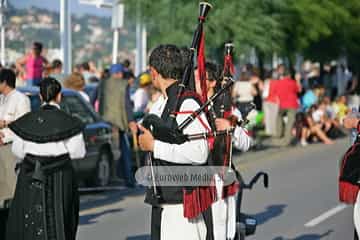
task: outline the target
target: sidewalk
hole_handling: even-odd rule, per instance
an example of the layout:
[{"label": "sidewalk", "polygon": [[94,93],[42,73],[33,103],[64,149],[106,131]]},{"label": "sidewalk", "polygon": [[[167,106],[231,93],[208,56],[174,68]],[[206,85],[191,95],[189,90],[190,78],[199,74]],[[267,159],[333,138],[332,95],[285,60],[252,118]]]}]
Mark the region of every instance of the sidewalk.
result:
[{"label": "sidewalk", "polygon": [[[263,150],[259,150],[255,151],[251,150],[245,153],[234,152],[233,157],[234,166],[242,168],[255,162],[264,161],[282,156],[283,155],[287,155],[291,156],[292,153],[298,153],[296,154],[306,153],[310,151],[317,151],[321,150],[325,145],[321,143],[314,143],[307,146],[303,147],[299,145],[284,147],[268,147]],[[350,146],[348,137],[343,137],[345,138],[340,138],[334,141],[342,144]]]}]

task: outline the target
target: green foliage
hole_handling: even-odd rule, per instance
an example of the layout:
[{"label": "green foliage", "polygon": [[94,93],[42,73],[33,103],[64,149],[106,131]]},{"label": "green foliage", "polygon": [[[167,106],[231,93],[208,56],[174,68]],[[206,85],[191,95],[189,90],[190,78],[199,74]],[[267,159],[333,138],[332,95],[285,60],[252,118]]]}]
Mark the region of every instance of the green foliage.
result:
[{"label": "green foliage", "polygon": [[[311,58],[323,61],[345,54],[354,59],[360,55],[360,15],[360,0],[354,0],[230,0],[209,0],[213,7],[210,13],[206,24],[207,52],[214,53],[222,50],[224,41],[232,40],[235,44],[238,52],[247,53],[251,48],[255,48],[258,52],[265,56],[271,56],[274,51],[290,58],[299,53]],[[198,0],[159,0],[155,1],[143,0],[125,0],[126,7],[135,21],[137,15],[148,27],[150,48],[162,43],[172,43],[182,45],[189,45],[197,22],[198,6]]]}]

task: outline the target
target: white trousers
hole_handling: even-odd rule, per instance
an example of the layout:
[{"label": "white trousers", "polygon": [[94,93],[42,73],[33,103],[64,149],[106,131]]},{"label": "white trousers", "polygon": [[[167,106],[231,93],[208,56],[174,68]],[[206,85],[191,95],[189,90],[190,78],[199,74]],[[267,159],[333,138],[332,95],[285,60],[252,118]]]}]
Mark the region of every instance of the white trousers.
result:
[{"label": "white trousers", "polygon": [[236,196],[232,196],[225,198],[227,199],[222,199],[223,182],[219,176],[215,174],[215,181],[217,193],[217,199],[219,200],[212,204],[213,227],[214,231],[214,240],[234,239],[236,232]]},{"label": "white trousers", "polygon": [[161,235],[160,239],[163,240],[205,240],[207,231],[205,223],[202,215],[195,219],[189,220],[183,216],[183,204],[175,204],[173,205],[162,205],[163,211],[162,209],[161,226]]},{"label": "white trousers", "polygon": [[360,236],[360,191],[357,196],[357,198],[356,202],[354,206],[354,214],[353,219],[354,217],[354,222],[355,228],[359,236]]}]

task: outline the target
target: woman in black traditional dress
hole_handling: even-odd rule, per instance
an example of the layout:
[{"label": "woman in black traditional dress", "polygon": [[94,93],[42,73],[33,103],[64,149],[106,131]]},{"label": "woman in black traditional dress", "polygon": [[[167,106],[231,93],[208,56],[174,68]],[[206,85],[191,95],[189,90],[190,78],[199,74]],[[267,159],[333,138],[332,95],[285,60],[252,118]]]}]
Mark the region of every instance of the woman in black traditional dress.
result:
[{"label": "woman in black traditional dress", "polygon": [[14,199],[10,211],[7,228],[7,240],[75,240],[77,230],[79,214],[79,199],[75,174],[72,166],[71,159],[84,158],[86,151],[82,132],[84,127],[81,121],[67,114],[60,109],[61,95],[61,85],[54,78],[45,78],[40,84],[40,96],[43,103],[40,109],[27,114],[11,124],[10,128],[16,135],[12,148],[13,153],[22,160]]}]

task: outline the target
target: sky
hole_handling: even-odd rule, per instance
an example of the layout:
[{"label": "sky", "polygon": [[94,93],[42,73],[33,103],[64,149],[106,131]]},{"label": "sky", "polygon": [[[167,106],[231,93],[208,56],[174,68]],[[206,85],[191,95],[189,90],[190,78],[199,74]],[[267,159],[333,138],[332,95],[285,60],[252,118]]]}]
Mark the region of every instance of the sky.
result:
[{"label": "sky", "polygon": [[[28,8],[32,6],[41,7],[39,8],[44,8],[55,11],[59,11],[60,5],[60,0],[8,0],[8,4],[9,3],[17,8]],[[69,0],[69,3],[71,3],[71,10],[73,14],[80,14],[78,15],[88,14],[102,16],[111,16],[111,9],[100,9],[95,6],[82,4],[79,3],[80,0]],[[107,0],[107,2],[112,2],[111,0]]]}]

